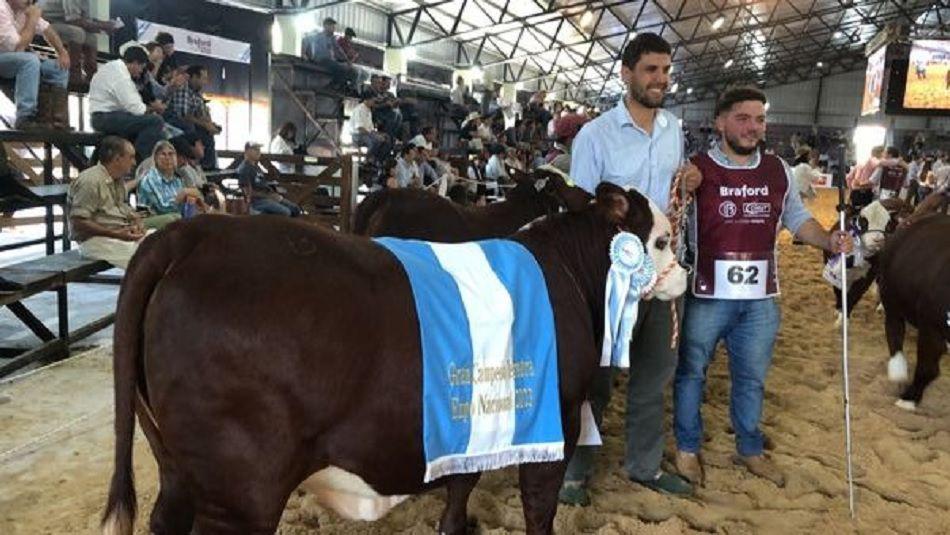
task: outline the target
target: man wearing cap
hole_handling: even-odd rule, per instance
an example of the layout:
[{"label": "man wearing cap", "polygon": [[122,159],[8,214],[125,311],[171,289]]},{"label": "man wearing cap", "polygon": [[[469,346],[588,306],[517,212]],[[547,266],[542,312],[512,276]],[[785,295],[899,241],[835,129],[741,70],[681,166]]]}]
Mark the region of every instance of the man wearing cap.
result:
[{"label": "man wearing cap", "polygon": [[272,186],[258,166],[261,154],[261,144],[256,142],[246,142],[244,152],[244,159],[237,169],[239,183],[252,210],[262,214],[270,214],[296,217],[301,214],[300,208],[292,202],[286,199]]},{"label": "man wearing cap", "polygon": [[[622,56],[621,77],[627,89],[625,97],[615,108],[584,125],[573,142],[570,175],[582,192],[582,199],[568,199],[569,204],[586,203],[600,182],[610,182],[627,189],[634,188],[647,197],[662,211],[667,211],[673,177],[684,162],[683,135],[676,117],[660,107],[670,82],[671,47],[664,39],[654,33],[639,33],[625,48]],[[627,478],[657,492],[682,496],[692,494],[692,485],[682,477],[662,470],[660,466],[665,444],[664,417],[664,393],[676,368],[676,352],[670,347],[673,327],[670,305],[656,300],[640,301],[638,319],[632,335],[626,410],[626,450],[624,465]],[[559,498],[564,503],[586,505],[591,501],[586,487],[593,472],[595,446],[578,446],[569,464]],[[594,379],[589,396],[595,420],[599,423],[610,396],[611,370],[605,368]],[[687,189],[694,190],[703,178],[694,167],[684,168],[683,177]]]},{"label": "man wearing cap", "polygon": [[[343,90],[354,84],[356,79],[356,72],[350,60],[335,38],[336,22],[333,18],[328,17],[323,20],[323,32],[311,32],[304,37],[303,46],[304,57],[329,71],[333,79],[332,85],[337,89]],[[337,83],[338,79],[343,81],[342,86]]]}]

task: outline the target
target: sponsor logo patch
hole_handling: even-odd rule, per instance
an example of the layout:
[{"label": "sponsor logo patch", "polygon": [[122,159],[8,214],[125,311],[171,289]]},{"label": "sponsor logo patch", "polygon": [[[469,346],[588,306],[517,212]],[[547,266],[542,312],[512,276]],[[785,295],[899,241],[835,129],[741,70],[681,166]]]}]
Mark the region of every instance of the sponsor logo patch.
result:
[{"label": "sponsor logo patch", "polygon": [[767,217],[771,215],[771,204],[766,202],[751,202],[743,204],[743,215],[746,217]]},{"label": "sponsor logo patch", "polygon": [[732,218],[736,215],[737,211],[737,207],[735,203],[727,200],[720,203],[718,211],[721,216],[725,218]]}]

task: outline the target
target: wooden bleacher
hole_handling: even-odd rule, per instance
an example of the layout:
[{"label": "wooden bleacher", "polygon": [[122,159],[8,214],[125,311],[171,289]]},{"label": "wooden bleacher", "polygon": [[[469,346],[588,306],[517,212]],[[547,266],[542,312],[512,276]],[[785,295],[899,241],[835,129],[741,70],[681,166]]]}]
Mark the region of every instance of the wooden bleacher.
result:
[{"label": "wooden bleacher", "polygon": [[[112,324],[116,316],[113,312],[71,331],[69,324],[67,284],[87,280],[94,275],[112,267],[102,260],[92,260],[82,257],[78,251],[66,251],[61,253],[38,258],[0,268],[0,277],[23,286],[20,290],[0,293],[0,306],[5,306],[28,328],[41,340],[41,345],[27,350],[20,348],[0,348],[0,356],[8,359],[0,365],[0,376],[6,375],[37,361],[69,357],[69,344],[86,337]],[[23,302],[26,298],[45,291],[56,291],[58,328],[54,334],[35,316]]]}]

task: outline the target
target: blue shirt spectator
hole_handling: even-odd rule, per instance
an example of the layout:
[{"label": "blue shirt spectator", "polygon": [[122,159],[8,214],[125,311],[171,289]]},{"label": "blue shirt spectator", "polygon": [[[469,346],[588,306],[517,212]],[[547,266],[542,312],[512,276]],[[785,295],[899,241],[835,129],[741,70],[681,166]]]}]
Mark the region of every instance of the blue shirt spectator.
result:
[{"label": "blue shirt spectator", "polygon": [[185,188],[181,178],[174,173],[169,176],[163,175],[157,167],[152,167],[139,184],[137,190],[137,204],[148,208],[151,213],[158,215],[178,212],[180,207],[176,199],[180,190]]},{"label": "blue shirt spectator", "polygon": [[683,160],[683,135],[677,118],[666,110],[658,109],[654,121],[652,132],[648,134],[633,121],[622,100],[616,107],[584,125],[573,142],[570,176],[577,186],[593,194],[598,184],[603,181],[611,182],[625,189],[634,188],[654,202],[662,211],[666,211],[673,177]]}]

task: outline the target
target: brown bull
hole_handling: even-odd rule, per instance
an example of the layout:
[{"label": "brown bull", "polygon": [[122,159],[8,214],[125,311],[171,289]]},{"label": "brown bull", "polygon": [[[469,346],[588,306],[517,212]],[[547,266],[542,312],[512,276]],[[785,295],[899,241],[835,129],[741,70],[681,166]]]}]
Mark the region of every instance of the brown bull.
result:
[{"label": "brown bull", "polygon": [[[466,504],[480,474],[454,475],[423,485],[425,467],[422,438],[422,370],[419,329],[411,288],[401,265],[388,250],[364,238],[338,234],[282,218],[203,216],[170,226],[145,240],[130,264],[119,298],[115,335],[116,459],[103,524],[109,533],[131,534],[136,510],[132,466],[132,445],[136,414],[159,464],[161,489],[150,519],[153,533],[249,534],[274,533],[289,494],[303,482],[323,504],[343,512],[358,493],[381,511],[401,497],[445,485],[449,496],[439,524],[443,533],[460,534],[466,531]],[[669,222],[655,217],[644,196],[603,183],[594,202],[583,211],[558,214],[514,236],[539,261],[552,303],[557,339],[561,417],[565,443],[565,461],[521,465],[519,476],[527,533],[551,533],[563,471],[579,436],[581,404],[599,360],[609,243],[620,228],[637,234],[651,252],[672,258],[668,243]],[[670,299],[685,290],[685,272],[676,269],[654,289],[656,297]]]},{"label": "brown bull", "polygon": [[888,377],[895,382],[905,382],[907,378],[907,366],[903,351],[906,322],[918,329],[917,358],[913,380],[903,391],[896,405],[912,411],[920,401],[926,386],[938,376],[940,360],[950,342],[950,215],[932,214],[919,219],[895,233],[880,254],[878,284],[885,315],[885,331],[891,359],[888,363]]},{"label": "brown bull", "polygon": [[[564,203],[564,193],[570,188],[559,175],[536,170],[534,175],[524,175],[518,172],[518,185],[509,191],[507,200],[480,207],[459,205],[432,192],[414,189],[388,189],[371,194],[358,206],[354,218],[353,233],[366,236],[386,236],[448,242],[462,242],[511,235],[523,226],[540,217],[556,213]],[[544,181],[539,191],[536,187],[535,177]]]}]

